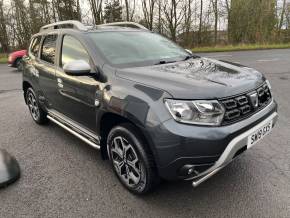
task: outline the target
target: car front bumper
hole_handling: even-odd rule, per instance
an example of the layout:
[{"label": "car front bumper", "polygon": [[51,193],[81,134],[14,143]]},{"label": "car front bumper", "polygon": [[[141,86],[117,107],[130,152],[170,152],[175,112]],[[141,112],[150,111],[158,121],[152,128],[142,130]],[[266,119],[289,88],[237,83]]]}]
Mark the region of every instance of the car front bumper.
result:
[{"label": "car front bumper", "polygon": [[227,146],[225,150],[213,166],[201,173],[195,177],[189,179],[194,179],[192,185],[195,187],[205,181],[216,173],[231,162],[235,157],[238,151],[243,148],[247,145],[248,136],[266,124],[271,121],[273,121],[273,127],[276,123],[278,118],[278,116],[277,112],[274,112],[268,117],[257,125],[243,133],[239,135],[233,139],[231,141]]},{"label": "car front bumper", "polygon": [[[273,125],[275,125],[277,118],[277,105],[275,101],[273,101],[260,111],[254,114],[250,117],[246,119],[230,125],[215,127],[210,127],[187,125],[178,123],[172,119],[165,121],[160,125],[150,129],[150,143],[154,145],[154,154],[159,175],[166,180],[186,179],[194,180],[194,182],[199,182],[202,178],[204,179],[210,175],[215,173],[226,165],[235,157],[247,149],[247,142],[242,136],[248,135],[251,132],[269,119],[273,119]],[[194,168],[192,174],[187,172],[190,167]]]}]

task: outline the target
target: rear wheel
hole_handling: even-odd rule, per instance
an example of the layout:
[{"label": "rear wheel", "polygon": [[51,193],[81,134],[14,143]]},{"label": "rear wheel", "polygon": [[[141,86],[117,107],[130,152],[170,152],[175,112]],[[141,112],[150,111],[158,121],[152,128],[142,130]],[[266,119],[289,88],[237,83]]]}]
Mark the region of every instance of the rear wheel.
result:
[{"label": "rear wheel", "polygon": [[36,97],[34,90],[31,87],[27,89],[26,94],[26,100],[31,116],[36,123],[40,124],[44,124],[48,122],[47,115],[45,111],[40,107],[38,100]]},{"label": "rear wheel", "polygon": [[110,158],[111,163],[113,167],[115,173],[122,184],[130,191],[136,194],[144,194],[152,190],[159,182],[159,178],[153,159],[153,157],[141,135],[136,131],[133,125],[127,123],[115,127],[110,131],[107,142]]}]

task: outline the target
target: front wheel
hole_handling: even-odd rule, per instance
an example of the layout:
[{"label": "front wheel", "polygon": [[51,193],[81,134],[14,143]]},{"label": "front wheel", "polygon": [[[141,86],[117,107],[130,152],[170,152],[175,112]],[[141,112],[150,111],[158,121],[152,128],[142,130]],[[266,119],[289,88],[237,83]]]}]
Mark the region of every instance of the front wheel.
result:
[{"label": "front wheel", "polygon": [[159,178],[153,159],[153,157],[141,135],[137,132],[133,125],[127,123],[114,127],[109,133],[107,142],[110,158],[111,163],[113,167],[115,173],[122,184],[130,191],[136,194],[144,194],[152,190],[154,186],[158,184]]},{"label": "front wheel", "polygon": [[26,102],[28,106],[31,116],[36,123],[39,124],[46,124],[48,121],[47,115],[45,111],[41,108],[35,93],[33,89],[32,88],[28,88],[26,92]]}]

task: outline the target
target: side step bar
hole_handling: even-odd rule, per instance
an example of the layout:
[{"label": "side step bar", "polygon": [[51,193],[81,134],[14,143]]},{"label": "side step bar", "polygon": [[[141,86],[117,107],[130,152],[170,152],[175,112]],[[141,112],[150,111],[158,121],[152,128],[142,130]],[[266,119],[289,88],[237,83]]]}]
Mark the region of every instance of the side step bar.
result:
[{"label": "side step bar", "polygon": [[100,145],[90,140],[76,131],[70,128],[62,123],[56,119],[49,115],[47,115],[47,118],[64,129],[66,130],[80,139],[91,146],[97,149],[100,149]]}]

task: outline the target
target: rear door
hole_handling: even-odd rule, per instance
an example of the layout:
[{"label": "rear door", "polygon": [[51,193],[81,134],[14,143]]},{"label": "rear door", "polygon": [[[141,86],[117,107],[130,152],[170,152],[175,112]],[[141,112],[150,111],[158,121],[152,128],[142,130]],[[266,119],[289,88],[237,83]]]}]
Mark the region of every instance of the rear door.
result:
[{"label": "rear door", "polygon": [[39,35],[32,38],[29,48],[28,53],[28,55],[23,57],[24,63],[24,69],[23,74],[24,72],[24,77],[34,84],[32,85],[39,96],[39,74],[36,68],[34,67],[36,66],[39,59],[39,53],[42,37],[43,36]]},{"label": "rear door", "polygon": [[58,95],[56,99],[56,107],[59,112],[76,122],[89,129],[93,131],[96,129],[96,113],[95,100],[96,92],[99,88],[100,83],[92,77],[88,76],[71,76],[66,74],[63,70],[63,66],[67,63],[71,61],[78,60],[83,60],[93,66],[91,60],[90,56],[86,48],[80,39],[75,36],[70,35],[66,34],[67,35],[62,36],[61,43],[60,57],[58,66],[56,70],[56,75]]},{"label": "rear door", "polygon": [[55,71],[56,65],[55,67],[56,59],[56,47],[58,36],[57,34],[48,34],[43,37],[42,43],[40,51],[40,56],[39,60],[35,65],[39,74],[39,82],[42,93],[46,103],[49,108],[53,106],[55,104],[56,84]]}]

